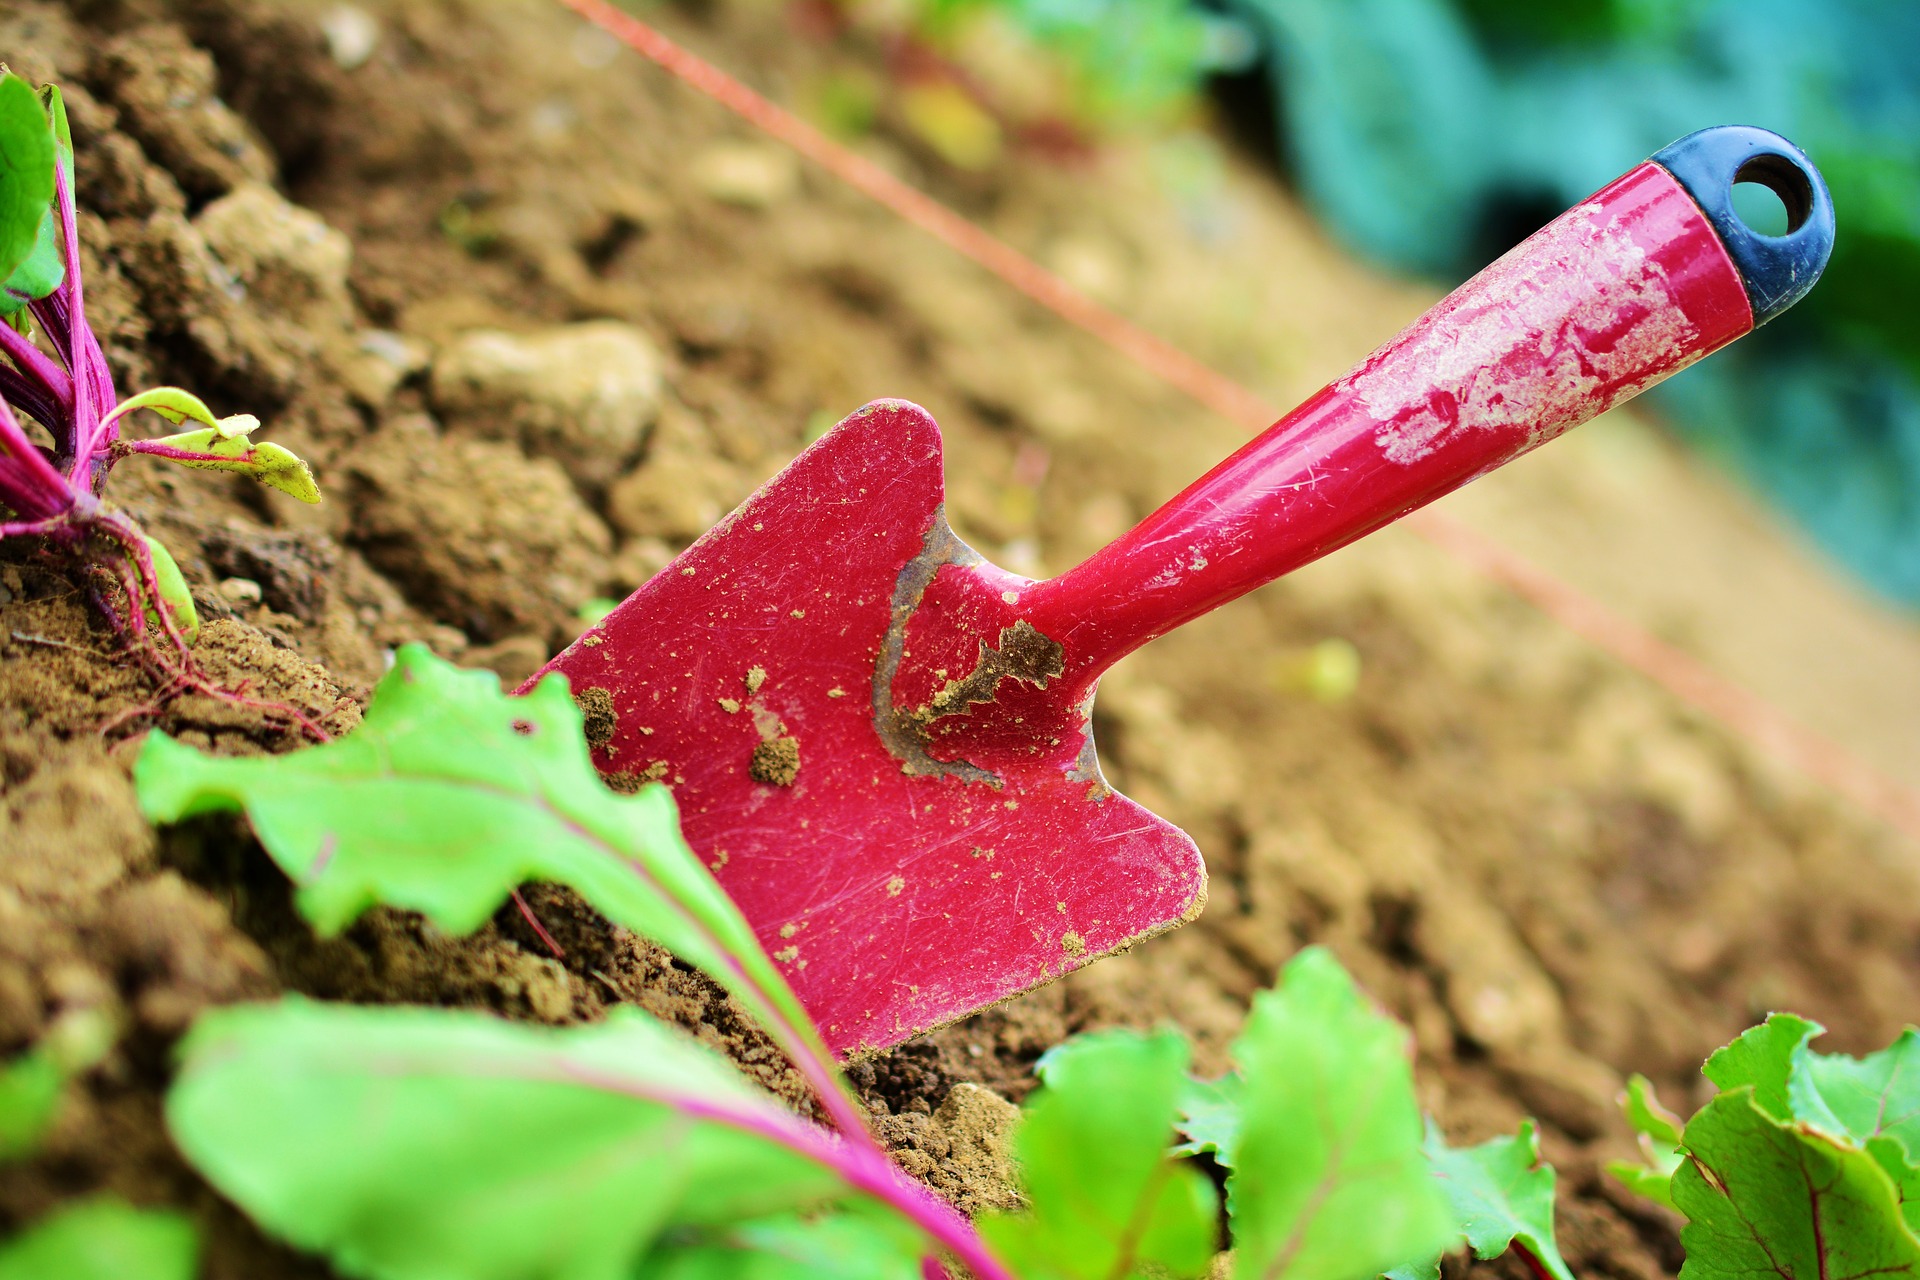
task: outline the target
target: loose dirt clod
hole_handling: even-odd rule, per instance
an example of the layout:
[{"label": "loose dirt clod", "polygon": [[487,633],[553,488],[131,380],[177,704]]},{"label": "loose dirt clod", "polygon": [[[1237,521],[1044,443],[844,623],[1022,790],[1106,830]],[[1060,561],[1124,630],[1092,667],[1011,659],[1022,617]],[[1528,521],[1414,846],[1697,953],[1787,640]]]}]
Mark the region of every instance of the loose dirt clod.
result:
[{"label": "loose dirt clod", "polygon": [[614,736],[619,725],[611,691],[600,687],[588,687],[575,692],[574,699],[584,717],[584,735],[589,745],[597,748],[606,745]]},{"label": "loose dirt clod", "polygon": [[756,781],[779,786],[792,786],[800,767],[800,756],[798,739],[791,736],[783,736],[755,744],[749,766],[750,776]]}]

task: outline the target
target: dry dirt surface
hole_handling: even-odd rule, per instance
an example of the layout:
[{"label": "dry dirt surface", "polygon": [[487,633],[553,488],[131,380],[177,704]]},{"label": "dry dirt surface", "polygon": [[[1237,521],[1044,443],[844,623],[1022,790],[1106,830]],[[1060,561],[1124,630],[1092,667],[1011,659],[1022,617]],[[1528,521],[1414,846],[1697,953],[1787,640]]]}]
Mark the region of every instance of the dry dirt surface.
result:
[{"label": "dry dirt surface", "polygon": [[[0,57],[27,77],[63,83],[75,132],[88,299],[123,393],[162,381],[186,385],[312,460],[328,500],[312,512],[241,481],[127,463],[110,492],[175,551],[208,621],[198,652],[216,677],[348,731],[392,646],[411,639],[516,682],[576,633],[582,603],[631,589],[787,460],[818,425],[882,395],[925,403],[947,431],[951,516],[971,543],[1020,571],[1065,567],[1126,527],[1217,456],[1222,427],[1192,405],[540,0],[367,3],[372,45],[323,33],[328,6],[217,0],[76,0],[0,7]],[[1006,1202],[1006,1105],[1030,1091],[1035,1057],[1068,1034],[1101,1025],[1180,1023],[1206,1072],[1219,1071],[1248,999],[1302,943],[1326,943],[1413,1032],[1424,1099],[1455,1137],[1479,1139],[1536,1114],[1562,1178],[1560,1237],[1576,1272],[1640,1278],[1678,1268],[1676,1224],[1607,1184],[1597,1166],[1630,1148],[1612,1101],[1627,1071],[1645,1071],[1682,1107],[1701,1101],[1700,1058],[1767,1010],[1786,1006],[1829,1025],[1834,1048],[1877,1047],[1920,1008],[1920,922],[1913,847],[1766,762],[1518,602],[1416,541],[1389,533],[1225,609],[1125,662],[1100,693],[1097,738],[1115,785],[1191,830],[1210,859],[1212,898],[1197,924],[853,1070],[881,1131],[915,1173],[968,1209]],[[114,1051],[73,1090],[42,1153],[0,1172],[0,1232],[100,1188],[192,1210],[207,1231],[209,1280],[327,1275],[262,1238],[173,1155],[158,1118],[172,1042],[204,1007],[291,990],[330,998],[466,1005],[562,1025],[632,1000],[727,1049],[772,1089],[797,1098],[797,1083],[716,989],[648,943],[610,930],[563,892],[528,893],[566,952],[556,961],[510,911],[470,938],[444,938],[406,914],[378,910],[334,940],[316,940],[241,822],[211,819],[156,835],[136,813],[126,769],[148,726],[223,753],[288,750],[299,735],[268,715],[203,698],[165,700],[112,653],[72,572],[13,545],[0,552],[0,1056],[21,1050],[60,1018],[104,1010],[122,1030]],[[951,174],[882,121],[873,154],[1023,244],[1060,249],[1088,278],[1159,279],[1206,248],[1110,171],[1015,159],[984,175]],[[777,95],[877,50],[809,44],[770,5],[711,1],[654,11],[667,28]],[[1385,283],[1324,298],[1324,334],[1279,326],[1274,368],[1237,371],[1284,385],[1300,351],[1405,298]],[[1357,650],[1362,672],[1351,696],[1325,701],[1302,674],[1330,638]]]}]

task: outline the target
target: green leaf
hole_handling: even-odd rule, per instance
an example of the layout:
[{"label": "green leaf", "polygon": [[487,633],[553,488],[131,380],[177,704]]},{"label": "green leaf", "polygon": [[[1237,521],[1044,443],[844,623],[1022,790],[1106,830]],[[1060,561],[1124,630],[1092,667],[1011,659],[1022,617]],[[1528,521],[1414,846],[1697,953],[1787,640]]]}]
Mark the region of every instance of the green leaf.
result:
[{"label": "green leaf", "polygon": [[41,1047],[35,1047],[0,1069],[0,1162],[22,1158],[33,1153],[52,1121],[58,1106],[66,1074],[52,1053]]},{"label": "green leaf", "polygon": [[1173,1030],[1149,1035],[1113,1029],[1072,1039],[1049,1052],[1039,1065],[1043,1087],[1027,1105],[1014,1143],[1029,1210],[981,1220],[981,1233],[1015,1272],[1030,1279],[1090,1280],[1141,1275],[1149,1267],[1166,1276],[1193,1276],[1205,1271],[1212,1256],[1218,1207],[1212,1183],[1198,1170],[1169,1158],[1167,1151],[1188,1058],[1186,1041]]},{"label": "green leaf", "polygon": [[[1675,1146],[1681,1142],[1684,1125],[1679,1117],[1665,1108],[1648,1078],[1636,1073],[1630,1077],[1622,1102],[1627,1121],[1636,1133],[1662,1145]],[[1677,1156],[1674,1161],[1675,1168],[1679,1162]]]},{"label": "green leaf", "polygon": [[1818,1024],[1787,1013],[1774,1013],[1762,1024],[1752,1028],[1708,1057],[1702,1073],[1724,1093],[1747,1086],[1753,1088],[1755,1104],[1773,1118],[1786,1121],[1794,1116],[1787,1086],[1796,1053],[1825,1029]]},{"label": "green leaf", "polygon": [[23,311],[29,302],[51,295],[65,279],[65,266],[60,244],[58,226],[50,206],[42,217],[35,241],[28,254],[0,284],[0,317],[11,316]]},{"label": "green leaf", "polygon": [[193,1280],[198,1244],[192,1225],[178,1213],[138,1210],[114,1199],[102,1198],[67,1207],[0,1246],[0,1280]]},{"label": "green leaf", "polygon": [[[317,504],[322,497],[307,464],[288,450],[271,442],[252,442],[243,434],[224,436],[220,425],[158,438],[145,443],[160,447],[216,456],[196,458],[167,457],[171,461],[188,468],[227,471],[249,475],[258,481],[310,504]],[[248,418],[252,415],[235,415],[236,418]]]},{"label": "green leaf", "polygon": [[443,930],[463,934],[480,926],[523,881],[548,880],[573,887],[610,920],[651,938],[724,983],[763,1021],[777,1018],[809,1035],[811,1023],[736,907],[682,840],[670,791],[657,785],[627,797],[608,790],[591,764],[578,709],[562,676],[548,676],[526,697],[506,697],[492,673],[463,671],[410,644],[377,688],[361,726],[347,738],[280,758],[211,758],[156,733],[150,734],[133,771],[140,804],[154,822],[171,822],[196,813],[244,808],[267,851],[295,883],[297,907],[322,933],[335,933],[376,902],[422,912]]},{"label": "green leaf", "polygon": [[0,279],[8,279],[33,250],[55,193],[55,140],[38,95],[24,79],[10,73],[0,77]]},{"label": "green leaf", "polygon": [[1192,1155],[1211,1152],[1222,1156],[1221,1163],[1228,1164],[1239,1132],[1241,1111],[1244,1103],[1244,1085],[1238,1074],[1230,1073],[1212,1081],[1188,1078],[1180,1098],[1177,1128],[1188,1140],[1174,1148],[1175,1155]]},{"label": "green leaf", "polygon": [[1682,1132],[1682,1122],[1660,1103],[1650,1081],[1640,1074],[1630,1076],[1627,1090],[1621,1100],[1629,1124],[1636,1132],[1645,1163],[1637,1164],[1625,1161],[1610,1161],[1604,1166],[1607,1172],[1637,1194],[1672,1209],[1671,1177],[1683,1160],[1678,1148]]},{"label": "green leaf", "polygon": [[1871,1138],[1885,1134],[1912,1158],[1920,1152],[1920,1033],[1910,1027],[1885,1049],[1858,1060],[1845,1054],[1829,1055],[1816,1052],[1803,1043],[1795,1048],[1787,1091],[1794,1116],[1836,1136],[1850,1137],[1864,1145]]},{"label": "green leaf", "polygon": [[181,1071],[165,1103],[170,1134],[191,1164],[268,1231],[302,1248],[326,1253],[344,1274],[392,1280],[624,1280],[664,1231],[731,1229],[742,1221],[816,1207],[849,1193],[836,1173],[786,1144],[832,1142],[749,1083],[724,1058],[629,1007],[616,1008],[602,1024],[556,1031],[466,1011],[332,1005],[291,998],[275,1004],[230,1007],[205,1014],[184,1040]]},{"label": "green leaf", "polygon": [[1234,1235],[1234,1276],[1267,1280],[1350,1280],[1447,1249],[1456,1238],[1452,1214],[1421,1150],[1422,1126],[1413,1091],[1406,1032],[1368,1003],[1329,952],[1309,947],[1287,964],[1277,989],[1259,994],[1234,1050],[1244,1082],[1245,1100],[1229,1185]]},{"label": "green leaf", "polygon": [[1783,1280],[1830,1280],[1841,1277],[1920,1277],[1920,1240],[1903,1218],[1896,1186],[1874,1156],[1848,1142],[1800,1124],[1775,1119],[1758,1098],[1758,1086],[1744,1085],[1720,1094],[1687,1124],[1684,1136],[1688,1158],[1672,1179],[1674,1204],[1689,1220],[1681,1235],[1686,1254],[1680,1280],[1748,1280],[1763,1274]]},{"label": "green leaf", "polygon": [[218,428],[219,422],[208,406],[198,397],[178,387],[164,386],[150,389],[122,400],[102,421],[105,425],[141,409],[149,410],[177,425],[189,420],[200,422],[211,428]]},{"label": "green leaf", "polygon": [[[1559,1251],[1554,1238],[1553,1217],[1556,1175],[1554,1169],[1540,1161],[1537,1132],[1531,1119],[1522,1123],[1516,1136],[1498,1138],[1468,1149],[1449,1148],[1438,1126],[1429,1119],[1424,1147],[1434,1177],[1441,1183],[1453,1213],[1457,1232],[1481,1260],[1496,1258],[1517,1241],[1552,1280],[1575,1280]],[[1438,1274],[1439,1251],[1415,1266],[1399,1268],[1386,1273],[1401,1280]]]},{"label": "green leaf", "polygon": [[51,83],[40,86],[38,96],[42,109],[48,120],[57,149],[58,161],[70,176],[73,171],[73,147],[70,128],[62,94],[57,85]]},{"label": "green leaf", "polygon": [[176,625],[190,644],[197,639],[199,628],[197,610],[183,575],[171,554],[157,539],[143,536],[153,564],[158,601],[143,601],[142,605],[149,624],[157,628],[161,625],[158,610],[163,607],[171,614]]},{"label": "green leaf", "polygon": [[821,1280],[922,1280],[923,1241],[898,1219],[854,1205],[848,1211],[807,1218],[792,1216],[723,1227],[657,1251],[634,1273],[634,1280]]}]

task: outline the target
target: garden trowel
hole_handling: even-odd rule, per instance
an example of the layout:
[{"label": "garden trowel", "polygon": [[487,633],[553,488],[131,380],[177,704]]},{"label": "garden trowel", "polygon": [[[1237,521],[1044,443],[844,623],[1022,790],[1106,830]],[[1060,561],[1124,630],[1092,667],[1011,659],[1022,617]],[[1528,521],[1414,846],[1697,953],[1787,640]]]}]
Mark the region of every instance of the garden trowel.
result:
[{"label": "garden trowel", "polygon": [[[1820,177],[1799,149],[1766,131],[1728,126],[1684,138],[1567,212],[1466,283],[1386,345],[1075,570],[1040,582],[996,568],[959,541],[944,520],[941,438],[929,414],[906,401],[878,401],[850,415],[552,662],[585,706],[597,765],[618,784],[658,779],[673,788],[688,841],[741,907],[839,1054],[876,1050],[964,1016],[1197,916],[1205,897],[1204,862],[1187,835],[1112,789],[1103,779],[1089,725],[1097,679],[1115,660],[1151,639],[1402,516],[1633,395],[1775,316],[1809,289],[1831,250],[1834,215]],[[1735,181],[1770,187],[1787,210],[1785,235],[1757,234],[1733,211]]]}]

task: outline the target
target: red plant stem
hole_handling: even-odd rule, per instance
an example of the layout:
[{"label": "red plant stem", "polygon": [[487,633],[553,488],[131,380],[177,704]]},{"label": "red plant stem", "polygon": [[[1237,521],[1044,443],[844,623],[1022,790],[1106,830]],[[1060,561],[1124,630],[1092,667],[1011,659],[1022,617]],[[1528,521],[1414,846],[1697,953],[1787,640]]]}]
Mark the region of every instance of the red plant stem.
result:
[{"label": "red plant stem", "polygon": [[531,928],[556,959],[564,959],[566,952],[547,930],[517,888],[511,891],[511,897],[518,910]]},{"label": "red plant stem", "polygon": [[[8,324],[0,323],[0,352],[12,361],[22,375],[43,385],[57,400],[62,410],[70,411],[73,401],[73,381],[60,365],[40,351],[31,341]],[[58,440],[58,444],[63,450],[71,447],[72,441]]]},{"label": "red plant stem", "polygon": [[44,521],[65,513],[74,506],[74,496],[66,482],[25,433],[8,405],[0,399],[0,501],[10,510],[31,520]]}]

